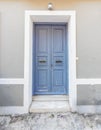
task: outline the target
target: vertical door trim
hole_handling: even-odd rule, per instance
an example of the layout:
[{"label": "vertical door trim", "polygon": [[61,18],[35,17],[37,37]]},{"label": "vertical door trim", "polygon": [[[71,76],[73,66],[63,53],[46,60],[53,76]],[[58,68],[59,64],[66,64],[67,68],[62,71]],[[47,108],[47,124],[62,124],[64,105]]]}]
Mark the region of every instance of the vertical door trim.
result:
[{"label": "vertical door trim", "polygon": [[68,59],[69,67],[69,102],[71,109],[71,111],[76,111],[77,107],[77,103],[76,79],[76,12],[74,11],[25,11],[25,42],[24,59],[24,106],[28,108],[29,108],[30,105],[32,101],[32,52],[33,44],[32,40],[33,28],[33,22],[64,22],[68,23],[68,30],[67,28],[68,34],[68,49],[69,55]]}]

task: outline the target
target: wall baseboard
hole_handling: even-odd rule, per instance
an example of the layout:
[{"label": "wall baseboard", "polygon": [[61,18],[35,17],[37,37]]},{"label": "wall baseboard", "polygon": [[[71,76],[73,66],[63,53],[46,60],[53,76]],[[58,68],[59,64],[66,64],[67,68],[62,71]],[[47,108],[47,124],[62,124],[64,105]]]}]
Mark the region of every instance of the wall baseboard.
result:
[{"label": "wall baseboard", "polygon": [[0,80],[0,84],[24,84],[24,78],[1,78]]},{"label": "wall baseboard", "polygon": [[0,115],[10,115],[21,114],[25,114],[29,112],[28,108],[27,108],[24,106],[19,107],[17,106],[11,107],[13,106],[10,106],[6,107],[0,107]]},{"label": "wall baseboard", "polygon": [[82,106],[77,106],[77,112],[83,114],[101,114],[101,105],[80,105]]},{"label": "wall baseboard", "polygon": [[80,84],[78,85],[82,84],[83,85],[88,84],[92,85],[97,84],[101,84],[101,78],[82,78],[80,79],[76,79],[76,83],[77,85]]}]

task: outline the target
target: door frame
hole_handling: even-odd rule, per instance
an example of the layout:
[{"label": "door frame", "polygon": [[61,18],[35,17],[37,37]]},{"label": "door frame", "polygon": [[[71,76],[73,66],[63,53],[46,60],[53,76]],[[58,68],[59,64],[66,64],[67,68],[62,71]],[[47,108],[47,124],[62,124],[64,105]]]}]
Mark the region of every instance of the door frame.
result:
[{"label": "door frame", "polygon": [[25,11],[25,40],[24,57],[24,106],[29,109],[30,105],[32,101],[32,67],[33,43],[33,38],[32,38],[34,34],[33,22],[50,22],[48,23],[54,22],[58,23],[63,22],[68,23],[68,29],[67,27],[68,35],[68,41],[67,39],[68,45],[68,70],[69,92],[69,104],[72,112],[73,111],[77,111],[77,93],[76,88],[77,90],[76,83],[76,12],[74,11],[39,11],[34,11],[28,10],[30,11]]}]

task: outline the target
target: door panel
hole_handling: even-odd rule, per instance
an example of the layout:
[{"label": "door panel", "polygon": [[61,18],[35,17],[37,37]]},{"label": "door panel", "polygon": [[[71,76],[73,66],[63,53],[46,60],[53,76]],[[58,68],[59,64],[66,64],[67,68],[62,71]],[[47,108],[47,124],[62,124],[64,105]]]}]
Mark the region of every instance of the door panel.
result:
[{"label": "door panel", "polygon": [[50,34],[50,31],[48,26],[37,26],[36,24],[36,33],[35,31],[36,37],[36,45],[35,43],[36,47],[35,45],[36,52],[35,59],[36,57],[35,73],[35,90],[34,88],[35,94],[37,94],[43,92],[48,92],[50,89],[50,71],[49,66],[50,62],[49,53],[49,46],[50,36],[49,38]]},{"label": "door panel", "polygon": [[53,26],[52,29],[52,40],[53,38],[52,47],[53,45],[52,54],[52,59],[53,63],[52,74],[53,81],[52,82],[52,89],[55,93],[55,91],[58,93],[66,94],[66,83],[65,78],[66,74],[65,70],[66,72],[66,57],[65,59],[66,54],[65,53],[66,43],[65,38],[66,40],[65,35],[65,26]]},{"label": "door panel", "polygon": [[58,70],[58,69],[54,71],[53,74],[54,72],[53,79],[53,86],[58,87],[65,85],[64,84],[63,78],[64,80],[63,74],[63,70],[59,70],[61,69]]},{"label": "door panel", "polygon": [[65,94],[67,93],[66,72],[66,36],[65,27],[63,24],[62,26],[58,25],[59,26],[53,25],[36,25],[36,30],[35,35],[36,33],[35,48],[36,52],[35,56],[36,60],[35,67],[35,85],[34,94]]},{"label": "door panel", "polygon": [[39,53],[42,52],[46,53],[45,52],[47,53],[48,45],[47,46],[48,40],[48,29],[46,28],[42,28],[38,30],[38,34],[36,35],[38,35],[38,39],[37,40],[38,44],[37,48]]},{"label": "door panel", "polygon": [[53,33],[53,44],[54,42],[53,46],[53,50],[56,54],[56,51],[58,53],[63,52],[63,29],[62,29],[58,27],[57,28],[55,27],[52,28],[53,30],[52,29]]},{"label": "door panel", "polygon": [[40,92],[41,91],[49,89],[47,88],[48,84],[47,80],[48,81],[47,77],[48,79],[48,75],[47,70],[43,69],[41,70],[40,68],[37,72],[38,74],[38,78],[37,76],[38,80],[38,91],[40,88]]}]

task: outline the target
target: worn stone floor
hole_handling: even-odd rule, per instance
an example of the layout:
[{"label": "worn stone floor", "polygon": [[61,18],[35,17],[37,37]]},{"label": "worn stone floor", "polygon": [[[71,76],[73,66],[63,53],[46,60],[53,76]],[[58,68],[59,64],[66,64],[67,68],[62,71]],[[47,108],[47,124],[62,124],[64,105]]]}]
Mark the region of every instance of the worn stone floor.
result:
[{"label": "worn stone floor", "polygon": [[65,113],[50,113],[32,114],[28,114],[17,116],[19,115],[13,116],[0,116],[0,130],[101,130],[101,115],[83,115],[76,113],[67,112]]}]

